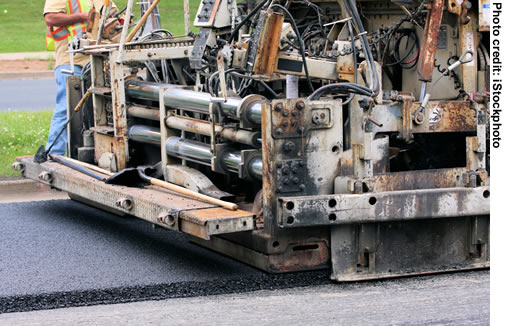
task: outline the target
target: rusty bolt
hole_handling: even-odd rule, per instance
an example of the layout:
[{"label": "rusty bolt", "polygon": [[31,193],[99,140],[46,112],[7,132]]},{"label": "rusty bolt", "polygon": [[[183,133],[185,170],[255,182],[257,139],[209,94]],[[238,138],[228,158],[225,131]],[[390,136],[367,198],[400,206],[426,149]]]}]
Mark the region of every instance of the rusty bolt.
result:
[{"label": "rusty bolt", "polygon": [[282,124],[283,127],[288,127],[289,126],[289,122],[288,121],[284,121]]},{"label": "rusty bolt", "polygon": [[120,199],[116,201],[116,206],[117,206],[126,210],[131,210],[133,207],[133,203],[131,199],[129,198],[120,198]]},{"label": "rusty bolt", "polygon": [[172,226],[175,224],[176,220],[175,216],[170,214],[162,213],[158,216],[158,221],[161,223],[168,224],[166,225]]},{"label": "rusty bolt", "polygon": [[285,143],[283,147],[286,152],[291,152],[295,150],[296,148],[296,144],[294,142],[290,141],[289,141]]},{"label": "rusty bolt", "polygon": [[288,110],[284,110],[282,113],[282,114],[284,117],[288,117],[289,115],[289,111]]},{"label": "rusty bolt", "polygon": [[288,185],[290,182],[289,178],[285,178],[283,181],[284,185]]},{"label": "rusty bolt", "polygon": [[305,103],[302,101],[300,101],[296,103],[296,108],[299,110],[303,110],[305,107]]},{"label": "rusty bolt", "polygon": [[418,124],[422,124],[424,121],[424,114],[422,112],[418,112],[420,113],[417,113],[414,119],[415,123]]},{"label": "rusty bolt", "polygon": [[74,84],[73,87],[75,90],[79,90],[80,89],[80,85],[78,84]]},{"label": "rusty bolt", "polygon": [[39,179],[46,182],[51,182],[53,178],[53,177],[50,172],[42,171],[38,176]]},{"label": "rusty bolt", "polygon": [[300,190],[303,191],[305,190],[305,185],[303,184],[302,183],[299,187]]},{"label": "rusty bolt", "polygon": [[299,183],[299,179],[295,177],[293,180],[294,185],[295,184],[298,184]]},{"label": "rusty bolt", "polygon": [[276,129],[275,133],[277,136],[281,136],[283,134],[283,130],[281,128],[277,128],[279,129]]},{"label": "rusty bolt", "polygon": [[283,169],[282,172],[284,175],[288,175],[289,173],[289,167],[288,169],[287,167]]},{"label": "rusty bolt", "polygon": [[280,112],[283,108],[283,104],[281,103],[277,103],[274,108],[274,109],[276,112]]},{"label": "rusty bolt", "polygon": [[292,111],[291,113],[293,117],[296,117],[298,114],[298,112],[296,111]]}]

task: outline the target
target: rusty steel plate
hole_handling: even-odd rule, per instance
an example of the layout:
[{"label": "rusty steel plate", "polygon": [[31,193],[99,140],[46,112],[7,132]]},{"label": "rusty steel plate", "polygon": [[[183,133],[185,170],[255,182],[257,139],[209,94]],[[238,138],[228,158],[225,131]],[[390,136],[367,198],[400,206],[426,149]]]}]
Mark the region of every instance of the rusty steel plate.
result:
[{"label": "rusty steel plate", "polygon": [[469,188],[460,187],[441,189],[431,189],[396,191],[377,193],[325,195],[319,196],[305,196],[280,198],[278,207],[282,228],[322,225],[331,225],[372,222],[411,220],[422,219],[484,215],[490,215],[490,191],[488,186],[483,187]]}]

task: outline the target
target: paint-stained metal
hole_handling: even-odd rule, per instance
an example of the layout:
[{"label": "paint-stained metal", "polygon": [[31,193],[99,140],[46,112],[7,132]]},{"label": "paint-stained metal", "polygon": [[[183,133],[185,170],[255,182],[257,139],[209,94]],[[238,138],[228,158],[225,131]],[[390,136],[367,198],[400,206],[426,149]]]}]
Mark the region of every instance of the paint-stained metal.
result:
[{"label": "paint-stained metal", "polygon": [[[156,186],[147,186],[143,188],[136,188],[113,185],[109,185],[81,173],[76,173],[71,169],[54,162],[48,162],[41,164],[34,163],[32,158],[22,158],[20,163],[27,167],[25,174],[26,178],[38,180],[59,189],[107,207],[124,212],[165,228],[186,233],[207,239],[212,235],[252,230],[254,229],[254,217],[252,213],[244,211],[231,211],[187,197],[182,196]],[[158,216],[174,216],[175,219],[168,218],[160,220]],[[190,228],[186,227],[188,223],[192,225]],[[44,175],[40,179],[38,175]]]},{"label": "paint-stained metal", "polygon": [[357,194],[348,194],[317,196],[287,197],[279,198],[279,211],[282,217],[281,224],[284,228],[307,226],[394,221],[432,218],[461,217],[465,216],[490,215],[490,191],[488,186],[483,187],[469,188],[457,187],[445,189],[426,189]]},{"label": "paint-stained metal", "polygon": [[434,0],[431,5],[430,12],[426,22],[420,53],[420,61],[418,65],[418,72],[420,80],[425,81],[431,81],[434,67],[439,35],[443,12],[444,4],[444,0]]},{"label": "paint-stained metal", "polygon": [[274,12],[269,9],[265,14],[266,18],[261,31],[258,42],[259,45],[254,60],[253,71],[258,74],[262,74],[268,76],[272,76],[274,70],[277,63],[277,56],[279,47],[280,37],[284,19],[283,15]]}]

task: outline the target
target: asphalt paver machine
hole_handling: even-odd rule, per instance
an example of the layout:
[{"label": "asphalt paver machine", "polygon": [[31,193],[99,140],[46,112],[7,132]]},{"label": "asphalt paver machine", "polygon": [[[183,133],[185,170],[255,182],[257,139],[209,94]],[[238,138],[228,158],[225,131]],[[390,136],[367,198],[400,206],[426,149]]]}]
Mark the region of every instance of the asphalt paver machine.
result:
[{"label": "asphalt paver machine", "polygon": [[[177,36],[162,28],[157,6],[164,6],[159,0],[143,2],[138,23],[132,16],[134,1],[129,0],[127,8],[120,12],[97,7],[90,16],[87,34],[70,44],[69,54],[82,53],[91,58],[80,77],[70,76],[67,80],[69,117],[67,158],[58,156],[39,164],[31,157],[19,158],[13,167],[29,178],[69,193],[71,198],[119,214],[130,214],[166,229],[188,234],[191,241],[271,273],[278,273],[331,268],[331,277],[338,282],[489,267],[490,172],[489,167],[489,29],[488,0],[340,0],[336,1],[280,0],[202,0],[192,25],[186,5],[186,34]],[[91,94],[78,114],[69,114],[86,93]]]}]

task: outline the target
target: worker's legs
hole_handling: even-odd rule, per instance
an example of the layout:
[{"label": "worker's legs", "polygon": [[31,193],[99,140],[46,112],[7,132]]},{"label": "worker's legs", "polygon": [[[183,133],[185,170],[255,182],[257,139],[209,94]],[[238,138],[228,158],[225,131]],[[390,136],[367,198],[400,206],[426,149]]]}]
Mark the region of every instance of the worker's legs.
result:
[{"label": "worker's legs", "polygon": [[[70,70],[72,66],[68,65],[57,66],[55,70],[55,76],[57,85],[56,102],[56,107],[53,114],[50,127],[48,141],[46,148],[49,148],[54,141],[55,144],[49,153],[54,154],[64,155],[67,147],[67,131],[65,130],[59,138],[55,141],[56,137],[64,127],[67,120],[67,110],[66,87],[66,78],[71,75],[61,73],[61,70],[65,69]],[[80,75],[82,68],[79,66],[74,66],[75,75]]]}]

